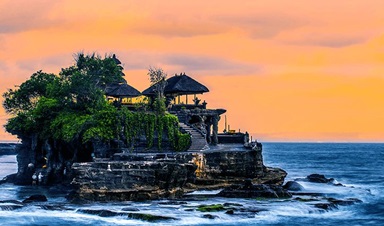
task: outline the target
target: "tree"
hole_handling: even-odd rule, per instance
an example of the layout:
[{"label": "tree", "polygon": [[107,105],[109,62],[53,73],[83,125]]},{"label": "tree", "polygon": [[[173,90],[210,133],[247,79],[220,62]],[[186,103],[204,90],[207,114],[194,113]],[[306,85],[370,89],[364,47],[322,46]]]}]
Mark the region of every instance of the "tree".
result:
[{"label": "tree", "polygon": [[5,126],[6,130],[11,133],[20,137],[25,137],[34,134],[41,140],[61,140],[67,142],[83,143],[83,134],[87,131],[98,125],[92,123],[92,119],[97,113],[109,108],[109,106],[104,95],[104,90],[108,83],[120,82],[124,81],[123,76],[123,69],[115,56],[106,56],[103,58],[95,54],[85,55],[79,52],[75,57],[75,64],[67,68],[63,68],[58,75],[38,71],[16,89],[10,89],[3,94],[4,100],[3,105],[7,113],[12,115]]},{"label": "tree", "polygon": [[23,83],[16,89],[8,89],[8,91],[3,94],[4,99],[3,106],[7,113],[16,114],[28,111],[36,107],[40,97],[46,96],[47,97],[51,95],[52,88],[54,83],[58,79],[57,75],[45,73],[40,70],[33,74],[30,79]]},{"label": "tree", "polygon": [[165,101],[165,97],[164,90],[166,86],[167,82],[166,83],[167,74],[160,68],[150,67],[147,74],[148,74],[151,84],[155,89],[155,93],[156,97],[153,104],[154,105],[154,109],[157,114],[164,114],[166,110]]},{"label": "tree", "polygon": [[154,67],[150,67],[148,70],[148,75],[152,86],[153,84],[155,88],[155,92],[159,100],[160,99],[164,98],[164,90],[167,83],[166,82],[167,74],[162,70],[164,69]]},{"label": "tree", "polygon": [[96,54],[86,55],[79,53],[75,57],[75,65],[65,69],[60,72],[60,77],[69,84],[65,92],[66,98],[71,100],[74,107],[81,111],[88,109],[98,108],[103,106],[105,100],[104,95],[104,90],[108,84],[122,82],[124,81],[123,76],[124,76],[123,69],[116,58],[113,55],[102,58]]}]

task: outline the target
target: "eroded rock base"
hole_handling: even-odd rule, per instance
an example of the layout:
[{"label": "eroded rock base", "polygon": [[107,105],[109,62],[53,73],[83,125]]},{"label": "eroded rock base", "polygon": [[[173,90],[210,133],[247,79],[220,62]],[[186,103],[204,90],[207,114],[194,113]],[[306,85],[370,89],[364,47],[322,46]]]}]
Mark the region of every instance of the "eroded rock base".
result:
[{"label": "eroded rock base", "polygon": [[113,160],[102,160],[86,163],[75,163],[72,167],[73,179],[72,184],[76,188],[75,192],[70,195],[70,199],[74,201],[120,201],[133,200],[137,201],[158,199],[163,198],[181,198],[185,193],[205,189],[215,189],[226,188],[236,184],[243,184],[247,182],[255,184],[270,184],[278,186],[283,184],[286,172],[280,169],[264,167],[262,158],[261,151],[249,150],[244,149],[240,151],[214,151],[174,153],[148,154],[119,154],[114,156]]}]

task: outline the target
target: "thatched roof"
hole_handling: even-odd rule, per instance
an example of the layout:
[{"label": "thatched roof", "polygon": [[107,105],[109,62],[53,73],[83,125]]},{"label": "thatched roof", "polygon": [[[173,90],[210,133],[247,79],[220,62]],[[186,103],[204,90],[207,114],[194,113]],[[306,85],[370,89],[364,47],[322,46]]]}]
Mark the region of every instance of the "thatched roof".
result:
[{"label": "thatched roof", "polygon": [[141,95],[140,91],[139,91],[133,87],[125,83],[120,83],[122,84],[112,84],[106,87],[105,92],[107,96],[118,97],[136,97]]},{"label": "thatched roof", "polygon": [[[166,94],[176,94],[180,95],[193,94],[200,94],[205,92],[209,92],[208,88],[185,74],[179,74],[181,75],[176,75],[166,80],[167,83],[165,87],[164,92]],[[142,92],[143,95],[150,96],[155,95],[155,88],[156,84],[154,84]]]}]

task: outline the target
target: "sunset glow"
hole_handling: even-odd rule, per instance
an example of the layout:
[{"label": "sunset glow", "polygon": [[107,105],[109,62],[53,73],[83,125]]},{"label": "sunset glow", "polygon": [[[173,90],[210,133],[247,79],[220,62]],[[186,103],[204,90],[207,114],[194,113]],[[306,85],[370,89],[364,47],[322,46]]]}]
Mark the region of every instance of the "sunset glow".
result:
[{"label": "sunset glow", "polygon": [[[232,129],[247,131],[256,139],[263,141],[384,142],[384,0],[313,1],[295,0],[194,1],[139,1],[117,0],[108,2],[100,0],[86,1],[50,1],[46,0],[26,1],[16,1],[2,0],[0,4],[0,93],[23,82],[38,70],[56,73],[62,68],[73,64],[73,54],[82,51],[86,53],[96,52],[101,55],[115,53],[124,66],[126,78],[129,84],[142,91],[149,86],[147,71],[150,65],[161,67],[171,76],[176,73],[184,72],[208,87],[211,91],[199,97],[207,102],[209,108],[225,108],[227,117]],[[18,140],[0,127],[0,140]],[[0,107],[0,125],[4,125],[9,117]],[[220,131],[224,129],[224,120],[220,120]]]}]

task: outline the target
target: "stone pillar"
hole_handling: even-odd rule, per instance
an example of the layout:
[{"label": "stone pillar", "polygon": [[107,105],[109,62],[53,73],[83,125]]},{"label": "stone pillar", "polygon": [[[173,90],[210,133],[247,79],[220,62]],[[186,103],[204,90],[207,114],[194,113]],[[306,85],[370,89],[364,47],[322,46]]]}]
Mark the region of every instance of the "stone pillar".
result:
[{"label": "stone pillar", "polygon": [[208,120],[205,122],[206,126],[206,139],[208,144],[212,143],[211,142],[211,129],[212,123]]},{"label": "stone pillar", "polygon": [[212,130],[213,135],[212,140],[212,144],[216,145],[217,143],[218,145],[218,125],[219,117],[218,115],[214,115],[212,119],[213,123],[213,130],[212,128],[213,132]]}]

